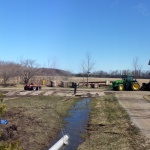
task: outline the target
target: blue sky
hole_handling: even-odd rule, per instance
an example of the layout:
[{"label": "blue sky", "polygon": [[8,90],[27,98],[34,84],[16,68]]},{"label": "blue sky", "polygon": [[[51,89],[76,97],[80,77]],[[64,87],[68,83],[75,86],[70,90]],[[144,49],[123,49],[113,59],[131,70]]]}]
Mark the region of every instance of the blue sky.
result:
[{"label": "blue sky", "polygon": [[93,71],[103,70],[106,71],[116,70],[133,69],[133,58],[138,57],[139,63],[143,66],[141,70],[150,70],[150,66],[147,65],[150,58],[150,0],[0,0],[0,60],[19,62],[20,59],[33,59],[43,67],[48,65],[48,61],[52,62],[56,62],[58,68],[68,70],[77,73],[81,71],[80,68],[81,63],[85,58],[87,52],[91,53],[91,57],[95,63]]}]

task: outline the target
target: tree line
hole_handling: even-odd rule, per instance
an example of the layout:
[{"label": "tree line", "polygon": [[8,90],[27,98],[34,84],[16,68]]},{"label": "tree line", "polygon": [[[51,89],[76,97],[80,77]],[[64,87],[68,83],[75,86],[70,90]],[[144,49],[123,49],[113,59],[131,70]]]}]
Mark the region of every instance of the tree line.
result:
[{"label": "tree line", "polygon": [[49,68],[41,68],[39,64],[34,60],[30,59],[26,59],[22,60],[18,63],[13,62],[9,61],[0,61],[0,78],[2,79],[2,83],[4,86],[8,85],[8,83],[11,79],[15,77],[19,77],[20,78],[20,82],[24,84],[28,84],[30,80],[31,79],[36,76],[46,76],[50,79],[49,80],[55,79],[53,78],[58,75],[65,76],[66,76],[71,73],[70,72],[54,68],[53,67]]},{"label": "tree line", "polygon": [[[132,62],[133,70],[125,69],[127,70],[115,70],[107,72],[102,70],[96,71],[93,72],[94,64],[95,64],[92,58],[91,53],[87,52],[84,59],[81,63],[81,64],[80,68],[81,72],[77,74],[74,75],[78,77],[83,77],[83,82],[85,77],[86,79],[87,77],[87,82],[88,84],[88,80],[89,76],[94,77],[98,77],[119,78],[123,76],[121,75],[132,75],[136,78],[150,78],[150,71],[143,71],[142,69],[142,65],[141,65],[138,57],[134,57]],[[149,64],[147,65],[150,65],[150,61],[149,59]]]},{"label": "tree line", "polygon": [[[142,65],[140,65],[138,58],[135,57],[133,60],[133,70],[116,70],[107,72],[102,70],[96,71],[92,71],[94,66],[94,63],[90,54],[91,53],[87,53],[84,62],[83,60],[80,66],[81,72],[79,73],[74,74],[68,71],[63,70],[59,69],[52,65],[48,67],[42,68],[40,66],[35,60],[30,59],[26,59],[22,60],[18,63],[7,61],[0,61],[0,77],[2,80],[3,85],[7,86],[6,85],[8,84],[9,80],[15,77],[19,77],[21,81],[21,83],[28,84],[30,80],[31,79],[36,76],[47,76],[49,79],[49,81],[54,80],[56,76],[65,76],[67,80],[68,75],[69,76],[83,77],[83,82],[87,82],[88,83],[89,76],[90,77],[100,77],[119,78],[123,75],[134,75],[136,79],[137,78],[150,78],[150,72],[148,71],[142,71]],[[84,81],[84,77],[87,80],[85,81]]]},{"label": "tree line", "polygon": [[[136,71],[134,70],[118,70],[106,72],[107,71],[99,70],[101,71],[97,71],[91,72],[88,76],[90,77],[105,78],[121,78],[123,74],[124,75],[132,75],[136,77],[134,78],[138,78],[149,79],[150,77],[150,71],[143,71],[139,70],[141,71],[137,70]],[[86,72],[83,76],[83,73],[76,73],[78,74],[73,74],[77,77],[87,77],[87,74]]]},{"label": "tree line", "polygon": [[22,82],[26,83],[24,84],[28,83],[31,78],[35,75],[36,75],[36,74],[38,70],[38,65],[34,62],[36,61],[28,59],[26,60],[21,60],[20,63],[16,63],[8,61],[0,61],[0,76],[3,81],[3,85],[7,85],[8,81],[12,78],[19,76],[21,78]]}]

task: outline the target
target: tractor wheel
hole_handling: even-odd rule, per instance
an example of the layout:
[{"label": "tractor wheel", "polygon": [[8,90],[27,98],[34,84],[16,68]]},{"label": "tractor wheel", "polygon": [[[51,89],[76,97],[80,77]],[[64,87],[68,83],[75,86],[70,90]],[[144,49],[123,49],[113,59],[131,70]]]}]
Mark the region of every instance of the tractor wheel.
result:
[{"label": "tractor wheel", "polygon": [[118,87],[118,91],[123,91],[124,89],[124,85],[123,84],[119,84]]},{"label": "tractor wheel", "polygon": [[133,91],[137,91],[141,88],[140,87],[139,83],[135,82],[133,83],[132,83],[131,88]]}]

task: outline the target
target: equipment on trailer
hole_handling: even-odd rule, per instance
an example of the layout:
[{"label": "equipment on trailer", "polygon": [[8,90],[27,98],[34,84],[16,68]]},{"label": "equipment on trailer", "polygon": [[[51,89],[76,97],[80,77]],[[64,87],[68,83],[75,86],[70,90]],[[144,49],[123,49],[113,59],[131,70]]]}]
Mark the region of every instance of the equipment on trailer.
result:
[{"label": "equipment on trailer", "polygon": [[122,80],[117,80],[112,82],[112,86],[113,90],[119,90],[117,91],[127,90],[138,91],[140,88],[140,86],[136,79],[135,80],[134,76],[124,75],[122,76]]},{"label": "equipment on trailer", "polygon": [[34,83],[31,83],[31,84],[24,86],[24,90],[35,90],[33,91],[37,90],[41,90],[41,86],[38,85]]},{"label": "equipment on trailer", "polygon": [[150,82],[148,83],[142,83],[142,85],[141,90],[146,91],[150,91]]}]

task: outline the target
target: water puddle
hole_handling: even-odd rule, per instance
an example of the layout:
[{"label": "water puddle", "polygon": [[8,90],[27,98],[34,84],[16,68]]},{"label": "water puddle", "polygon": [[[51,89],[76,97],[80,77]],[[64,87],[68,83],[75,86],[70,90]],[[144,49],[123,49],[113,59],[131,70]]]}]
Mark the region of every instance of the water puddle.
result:
[{"label": "water puddle", "polygon": [[[90,98],[83,98],[82,100],[76,103],[76,105],[71,108],[69,112],[69,117],[68,117],[64,119],[66,123],[65,127],[63,129],[63,133],[68,135],[69,137],[69,145],[66,146],[62,149],[65,150],[76,150],[79,145],[85,140],[81,138],[81,134],[84,134],[86,131],[86,127],[89,119],[90,107]],[[62,132],[58,134],[58,139],[62,138]]]}]

